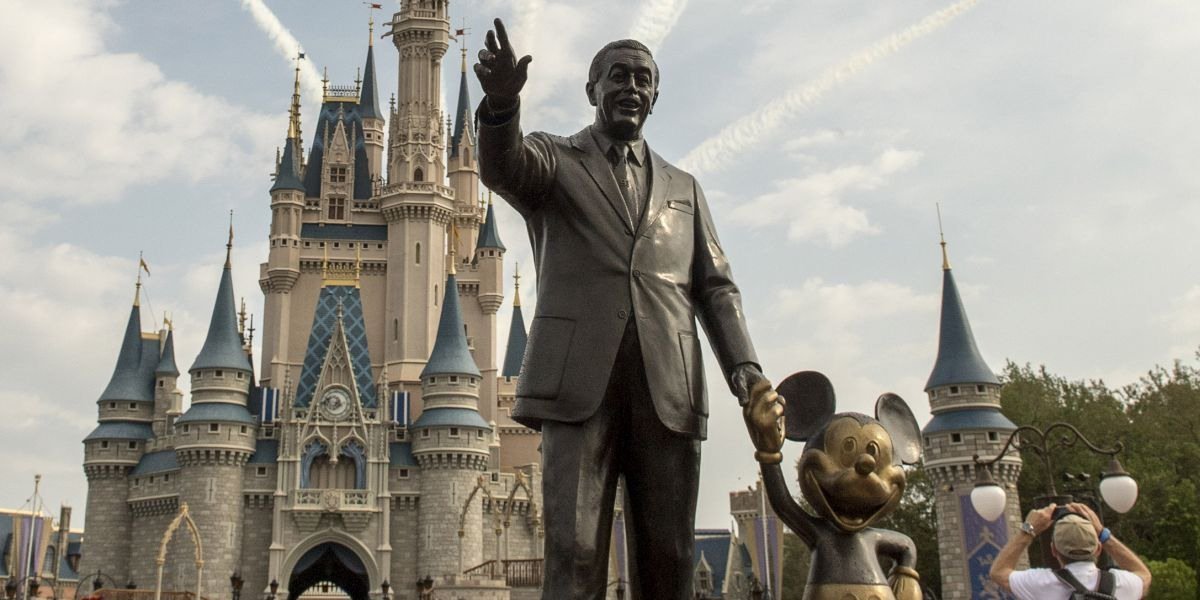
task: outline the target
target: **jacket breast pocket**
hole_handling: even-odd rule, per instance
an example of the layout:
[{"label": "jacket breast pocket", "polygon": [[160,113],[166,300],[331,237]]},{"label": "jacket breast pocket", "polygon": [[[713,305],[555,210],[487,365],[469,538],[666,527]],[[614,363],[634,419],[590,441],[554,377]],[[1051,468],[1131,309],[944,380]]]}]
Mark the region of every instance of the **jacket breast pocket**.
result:
[{"label": "jacket breast pocket", "polygon": [[678,337],[684,377],[686,381],[687,389],[691,404],[692,413],[702,416],[708,416],[708,405],[704,385],[703,365],[699,341],[695,333],[687,332],[679,332]]},{"label": "jacket breast pocket", "polygon": [[690,214],[694,214],[694,204],[691,198],[677,198],[668,200],[667,205],[669,208]]},{"label": "jacket breast pocket", "polygon": [[521,374],[518,383],[517,396],[544,399],[552,399],[558,397],[576,323],[570,319],[554,317],[535,317],[532,323],[523,360]]}]

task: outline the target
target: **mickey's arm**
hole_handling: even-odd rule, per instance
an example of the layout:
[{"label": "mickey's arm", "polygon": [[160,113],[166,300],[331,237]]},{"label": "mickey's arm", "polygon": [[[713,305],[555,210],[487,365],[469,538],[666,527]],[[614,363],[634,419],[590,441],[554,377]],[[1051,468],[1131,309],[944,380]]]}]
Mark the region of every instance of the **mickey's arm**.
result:
[{"label": "mickey's arm", "polygon": [[919,580],[919,574],[915,569],[917,557],[915,543],[908,536],[898,532],[887,530],[876,530],[880,537],[876,549],[877,554],[891,558],[895,563],[888,577],[889,583],[897,600],[920,600],[922,596]]},{"label": "mickey's arm", "polygon": [[766,380],[761,380],[753,386],[748,403],[743,408],[743,416],[756,451],[755,458],[759,462],[766,490],[772,507],[785,524],[811,548],[815,542],[815,520],[803,510],[790,494],[781,468],[783,436],[782,413],[785,400],[774,391]]}]

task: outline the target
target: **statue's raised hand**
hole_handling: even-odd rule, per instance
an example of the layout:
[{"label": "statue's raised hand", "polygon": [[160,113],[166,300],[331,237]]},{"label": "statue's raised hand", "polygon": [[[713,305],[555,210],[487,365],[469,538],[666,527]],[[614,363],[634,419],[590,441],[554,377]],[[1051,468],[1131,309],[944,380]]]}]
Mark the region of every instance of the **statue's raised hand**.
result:
[{"label": "statue's raised hand", "polygon": [[531,56],[527,55],[517,60],[504,25],[499,18],[494,20],[495,30],[487,32],[485,43],[486,47],[479,52],[479,62],[473,67],[486,95],[496,109],[496,102],[507,106],[515,102],[527,79],[528,65],[532,60]]}]

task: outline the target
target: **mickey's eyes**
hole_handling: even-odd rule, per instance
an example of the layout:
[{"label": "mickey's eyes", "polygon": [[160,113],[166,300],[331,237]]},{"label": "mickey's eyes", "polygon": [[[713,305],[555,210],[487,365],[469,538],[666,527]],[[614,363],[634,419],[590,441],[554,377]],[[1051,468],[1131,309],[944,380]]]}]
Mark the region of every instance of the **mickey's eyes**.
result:
[{"label": "mickey's eyes", "polygon": [[872,441],[867,444],[866,449],[867,454],[868,454],[874,458],[878,458],[879,456],[880,448],[876,442]]},{"label": "mickey's eyes", "polygon": [[856,440],[853,438],[846,438],[842,444],[842,451],[847,454],[851,454],[855,452],[856,448]]}]

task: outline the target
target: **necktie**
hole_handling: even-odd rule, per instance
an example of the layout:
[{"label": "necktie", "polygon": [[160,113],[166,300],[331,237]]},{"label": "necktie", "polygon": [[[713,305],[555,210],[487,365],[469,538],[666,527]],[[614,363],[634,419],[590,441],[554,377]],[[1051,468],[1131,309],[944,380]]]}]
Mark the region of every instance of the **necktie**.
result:
[{"label": "necktie", "polygon": [[636,230],[640,217],[640,193],[638,189],[637,181],[628,160],[628,154],[632,151],[626,143],[612,146],[613,171],[624,201],[631,228]]}]

